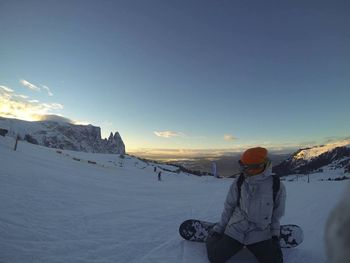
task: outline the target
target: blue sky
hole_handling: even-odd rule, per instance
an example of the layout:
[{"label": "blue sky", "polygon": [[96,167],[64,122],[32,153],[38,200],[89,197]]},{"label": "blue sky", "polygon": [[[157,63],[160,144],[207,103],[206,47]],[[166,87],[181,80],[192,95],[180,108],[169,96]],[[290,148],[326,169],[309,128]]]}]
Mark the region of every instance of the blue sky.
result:
[{"label": "blue sky", "polygon": [[166,1],[162,0],[136,1],[8,1],[0,0],[0,115],[31,120],[41,119],[40,115],[55,114],[79,123],[89,123],[102,127],[102,135],[106,136],[112,131],[119,131],[129,151],[154,151],[158,149],[215,149],[234,150],[256,145],[263,145],[272,149],[295,148],[322,143],[331,140],[344,138],[350,135],[349,109],[350,85],[350,4],[346,1]]}]

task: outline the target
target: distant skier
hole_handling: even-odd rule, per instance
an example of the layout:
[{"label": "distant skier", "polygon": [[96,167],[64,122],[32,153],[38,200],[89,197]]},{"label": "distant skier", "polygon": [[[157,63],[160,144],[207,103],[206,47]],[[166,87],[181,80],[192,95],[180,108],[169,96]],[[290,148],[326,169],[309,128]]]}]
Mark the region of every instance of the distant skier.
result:
[{"label": "distant skier", "polygon": [[158,181],[161,181],[161,171],[159,171],[158,174]]},{"label": "distant skier", "polygon": [[154,170],[155,173],[157,171],[157,167],[155,165]]},{"label": "distant skier", "polygon": [[17,149],[18,142],[20,138],[19,134],[18,136],[17,134],[14,147],[14,151],[18,150]]},{"label": "distant skier", "polygon": [[283,263],[283,255],[279,244],[280,226],[280,219],[284,213],[285,208],[286,194],[285,186],[280,182],[279,178],[271,176],[271,163],[268,157],[268,152],[265,148],[257,147],[246,150],[241,157],[239,163],[240,163],[241,173],[240,177],[233,182],[228,193],[220,222],[216,224],[210,232],[206,242],[208,256],[210,263],[224,263],[237,253],[245,246],[252,252],[260,263]]}]

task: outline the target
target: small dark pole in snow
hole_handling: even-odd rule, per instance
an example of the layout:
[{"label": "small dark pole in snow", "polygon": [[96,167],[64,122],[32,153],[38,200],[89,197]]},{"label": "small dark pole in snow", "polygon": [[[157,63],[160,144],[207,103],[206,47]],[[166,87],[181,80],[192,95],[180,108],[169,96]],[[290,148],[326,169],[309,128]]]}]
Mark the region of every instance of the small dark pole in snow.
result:
[{"label": "small dark pole in snow", "polygon": [[17,143],[18,145],[19,136],[17,135],[15,143],[14,150],[15,152],[17,149]]},{"label": "small dark pole in snow", "polygon": [[123,167],[123,161],[125,157],[123,154],[120,154],[119,159],[119,167]]},{"label": "small dark pole in snow", "polygon": [[310,177],[308,172],[307,176],[308,174],[308,183],[310,183]]}]

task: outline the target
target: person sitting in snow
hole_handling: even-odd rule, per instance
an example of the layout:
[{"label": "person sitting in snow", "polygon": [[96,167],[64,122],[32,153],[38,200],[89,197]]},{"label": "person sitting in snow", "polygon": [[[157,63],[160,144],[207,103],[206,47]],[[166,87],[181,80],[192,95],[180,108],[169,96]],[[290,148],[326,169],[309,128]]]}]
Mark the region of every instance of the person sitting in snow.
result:
[{"label": "person sitting in snow", "polygon": [[271,163],[268,157],[268,152],[265,148],[257,147],[246,150],[242,155],[239,162],[241,169],[241,179],[234,180],[228,192],[220,222],[217,223],[210,232],[206,242],[208,258],[211,263],[223,263],[227,261],[244,247],[251,251],[260,263],[283,263],[283,255],[279,244],[280,226],[280,218],[284,215],[286,198],[286,192],[285,187],[282,182],[279,182],[279,189],[274,193],[274,179],[272,175],[272,170]]}]

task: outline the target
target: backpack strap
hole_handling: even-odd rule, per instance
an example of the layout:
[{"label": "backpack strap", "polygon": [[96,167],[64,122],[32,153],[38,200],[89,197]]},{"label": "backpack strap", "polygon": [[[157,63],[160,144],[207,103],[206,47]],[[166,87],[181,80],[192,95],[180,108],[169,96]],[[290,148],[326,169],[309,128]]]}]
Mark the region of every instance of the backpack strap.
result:
[{"label": "backpack strap", "polygon": [[280,185],[280,177],[274,174],[273,176],[272,174],[273,180],[273,202],[275,203],[276,198],[278,191],[279,193]]},{"label": "backpack strap", "polygon": [[241,187],[245,178],[244,177],[243,173],[241,173],[238,178],[236,183],[237,185],[238,194],[237,197],[237,205],[239,208],[240,204],[241,192]]}]

